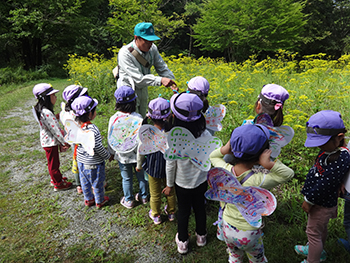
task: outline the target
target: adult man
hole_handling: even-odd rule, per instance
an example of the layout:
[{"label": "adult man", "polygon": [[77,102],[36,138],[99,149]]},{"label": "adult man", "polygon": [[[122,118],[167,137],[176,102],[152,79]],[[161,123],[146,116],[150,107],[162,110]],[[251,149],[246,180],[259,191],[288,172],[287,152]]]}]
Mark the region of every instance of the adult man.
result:
[{"label": "adult man", "polygon": [[[161,86],[170,87],[177,90],[176,83],[173,81],[174,77],[173,73],[170,71],[160,55],[156,46],[153,42],[160,39],[159,37],[154,34],[154,29],[152,23],[143,22],[136,25],[134,29],[134,40],[121,48],[118,54],[119,77],[117,85],[119,87],[124,85],[129,86],[134,88],[137,95],[138,96],[137,101],[136,111],[142,115],[145,116],[147,110],[148,92],[148,86]],[[159,76],[156,76],[150,73],[150,69],[153,64]],[[112,71],[115,75],[115,70]]]}]

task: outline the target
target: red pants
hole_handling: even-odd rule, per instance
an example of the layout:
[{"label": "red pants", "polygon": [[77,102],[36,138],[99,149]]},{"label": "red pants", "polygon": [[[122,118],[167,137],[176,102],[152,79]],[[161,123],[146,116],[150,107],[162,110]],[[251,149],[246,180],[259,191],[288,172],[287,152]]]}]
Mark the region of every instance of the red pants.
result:
[{"label": "red pants", "polygon": [[59,152],[57,144],[56,146],[48,147],[43,147],[46,153],[46,157],[48,162],[48,167],[49,173],[54,184],[55,185],[59,185],[62,181],[62,175],[59,169],[60,164],[59,159]]}]

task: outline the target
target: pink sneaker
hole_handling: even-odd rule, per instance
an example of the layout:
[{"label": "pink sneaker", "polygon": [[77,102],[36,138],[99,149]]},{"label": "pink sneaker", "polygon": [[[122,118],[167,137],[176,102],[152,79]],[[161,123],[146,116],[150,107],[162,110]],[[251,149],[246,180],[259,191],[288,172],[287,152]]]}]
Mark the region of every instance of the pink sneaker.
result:
[{"label": "pink sneaker", "polygon": [[206,235],[198,235],[196,232],[197,243],[196,241],[198,247],[199,246],[205,246],[206,244],[206,236],[208,235],[204,234]]},{"label": "pink sneaker", "polygon": [[122,196],[121,202],[120,200],[120,204],[124,206],[125,208],[129,209],[133,208],[133,201],[126,201],[124,196],[123,198]]},{"label": "pink sneaker", "polygon": [[177,249],[180,254],[186,254],[188,252],[188,248],[189,240],[188,240],[184,242],[180,241],[178,238],[178,234],[177,232],[175,239],[177,245]]},{"label": "pink sneaker", "polygon": [[141,202],[143,204],[147,204],[148,201],[147,198],[141,198],[141,196],[138,192],[135,196],[135,200]]}]

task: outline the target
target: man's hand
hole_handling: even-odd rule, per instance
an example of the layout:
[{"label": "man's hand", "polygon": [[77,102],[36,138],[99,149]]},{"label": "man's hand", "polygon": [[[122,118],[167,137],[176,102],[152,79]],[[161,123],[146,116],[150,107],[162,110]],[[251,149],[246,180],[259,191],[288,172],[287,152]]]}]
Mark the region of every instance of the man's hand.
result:
[{"label": "man's hand", "polygon": [[166,87],[170,87],[174,85],[176,86],[176,83],[171,79],[163,77],[161,80],[161,84]]}]

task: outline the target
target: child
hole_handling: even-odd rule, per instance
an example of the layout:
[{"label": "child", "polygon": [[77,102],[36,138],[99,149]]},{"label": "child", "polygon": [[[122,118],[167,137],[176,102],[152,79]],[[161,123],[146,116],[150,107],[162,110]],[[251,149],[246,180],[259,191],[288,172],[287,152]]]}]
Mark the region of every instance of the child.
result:
[{"label": "child", "polygon": [[[62,114],[65,114],[64,118],[63,119],[61,115],[61,121],[69,119],[74,120],[75,116],[71,106],[72,103],[77,97],[85,95],[88,96],[87,88],[82,87],[77,85],[68,85],[64,90],[62,94],[63,99],[66,101],[65,110]],[[82,194],[83,192],[80,182],[79,175],[78,171],[76,169],[72,169],[72,170],[75,175],[75,181],[77,186],[77,190],[78,194]],[[74,165],[74,161],[76,164],[76,150],[78,146],[74,144],[73,151],[73,167]],[[62,124],[65,125],[65,123]]]},{"label": "child", "polygon": [[[133,171],[136,167],[137,159],[137,147],[129,153],[123,153],[115,152],[114,158],[118,160],[119,166],[123,180],[122,181],[124,195],[120,202],[123,206],[129,209],[133,208],[134,204],[133,185]],[[137,116],[141,118],[143,117],[140,114],[136,113],[136,100],[137,96],[132,88],[127,86],[121,86],[115,91],[114,95],[116,100],[115,109],[117,112],[110,118],[109,123],[109,129],[108,134],[109,134],[114,120],[118,117],[121,117],[130,115]],[[135,199],[142,202],[144,204],[146,204],[148,195],[147,187],[147,182],[144,177],[144,171],[135,171],[137,178],[139,182],[139,192],[135,195]],[[113,151],[109,145],[109,149],[111,152]]]},{"label": "child", "polygon": [[[254,120],[245,120],[242,125],[249,124],[259,124],[268,125],[274,127],[280,127],[283,123],[283,106],[285,102],[289,97],[289,94],[287,90],[281,86],[276,84],[268,84],[263,86],[254,107],[256,115],[257,114]],[[273,150],[271,155],[273,159],[277,157],[280,151],[280,146],[278,150]],[[233,158],[231,154],[224,157],[225,162],[232,163]]]},{"label": "child", "polygon": [[327,226],[330,219],[337,217],[337,202],[340,188],[350,167],[350,156],[348,150],[344,147],[344,135],[346,131],[343,121],[339,112],[329,110],[325,110],[312,115],[307,123],[307,138],[304,145],[307,147],[319,147],[320,151],[313,166],[308,173],[303,187],[301,192],[304,196],[304,201],[301,208],[308,214],[308,221],[306,231],[308,238],[308,244],[304,246],[296,245],[294,250],[301,255],[307,256],[307,260],[301,262],[313,263],[326,260],[326,254],[323,248],[325,244],[327,235]]},{"label": "child", "polygon": [[34,86],[33,91],[34,96],[38,99],[38,101],[34,108],[40,125],[40,137],[41,145],[45,151],[48,163],[48,168],[51,178],[51,182],[54,186],[54,191],[59,191],[66,190],[72,187],[72,183],[66,181],[67,178],[63,178],[59,168],[60,164],[59,159],[59,154],[58,145],[64,151],[69,148],[69,144],[64,141],[63,131],[60,127],[53,110],[55,104],[57,100],[55,93],[60,91],[53,89],[51,85],[46,83],[41,83]]},{"label": "child", "polygon": [[[188,234],[188,225],[192,207],[195,214],[197,246],[206,246],[206,222],[205,199],[204,194],[207,189],[207,172],[201,170],[194,165],[188,158],[184,160],[166,161],[166,168],[167,186],[162,190],[166,195],[170,194],[174,187],[178,202],[178,231],[175,238],[177,245],[177,249],[180,254],[184,254],[188,252],[189,235]],[[181,93],[171,97],[171,109],[173,113],[173,126],[178,126],[186,128],[192,133],[195,138],[211,135],[206,129],[206,122],[202,112],[203,106],[203,102],[197,95],[189,93]]]},{"label": "child", "polygon": [[[243,186],[255,186],[267,189],[270,189],[291,179],[294,174],[293,170],[286,166],[278,160],[274,162],[270,160],[271,151],[269,148],[269,132],[267,128],[262,125],[245,125],[237,128],[232,132],[231,137],[225,146],[215,150],[211,153],[210,158],[213,166],[217,167],[221,167],[233,173]],[[243,262],[244,253],[246,253],[250,262],[267,262],[264,251],[262,236],[262,230],[252,226],[247,222],[234,204],[227,203],[223,203],[223,236],[228,248],[229,256],[229,262]],[[255,173],[251,170],[255,164],[259,164],[270,171],[267,175],[260,172]],[[225,162],[223,156],[230,153],[233,154],[235,166]]]},{"label": "child", "polygon": [[[268,84],[264,85],[261,91],[255,104],[255,111],[257,115],[265,113],[269,115],[273,123],[273,126],[277,127],[282,125],[283,121],[283,106],[285,101],[289,98],[289,94],[287,90],[281,86],[276,84]],[[256,122],[256,117],[254,121]]]},{"label": "child", "polygon": [[105,195],[104,185],[105,175],[105,160],[110,159],[110,154],[103,146],[100,132],[97,126],[90,122],[96,118],[96,106],[98,105],[98,101],[87,96],[81,96],[74,100],[71,106],[74,111],[76,116],[76,120],[83,130],[88,130],[94,133],[95,140],[94,155],[92,156],[86,152],[82,145],[79,144],[77,148],[77,158],[80,180],[84,196],[86,206],[93,206],[95,203],[97,208],[103,207],[110,199]]},{"label": "child", "polygon": [[188,91],[191,93],[197,94],[201,99],[203,102],[203,108],[202,110],[203,114],[206,112],[209,107],[209,103],[207,99],[208,94],[210,86],[208,80],[201,76],[197,76],[193,78],[188,82]]},{"label": "child", "polygon": [[[136,171],[140,172],[144,168],[145,172],[147,172],[150,192],[150,207],[149,216],[156,225],[161,223],[162,221],[160,216],[161,212],[160,208],[161,204],[162,185],[165,183],[165,166],[166,162],[164,158],[164,154],[160,151],[146,155],[148,156],[143,156],[137,153],[137,166]],[[169,101],[163,98],[158,98],[151,100],[148,106],[149,110],[147,115],[142,124],[147,124],[149,118],[153,122],[154,126],[163,132],[169,131],[169,125],[167,120],[171,113]],[[175,209],[176,205],[175,190],[173,189],[167,197],[167,205],[165,211],[168,215],[169,222],[175,220]]]}]

